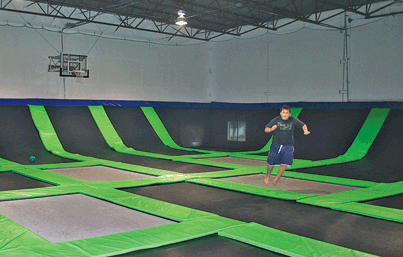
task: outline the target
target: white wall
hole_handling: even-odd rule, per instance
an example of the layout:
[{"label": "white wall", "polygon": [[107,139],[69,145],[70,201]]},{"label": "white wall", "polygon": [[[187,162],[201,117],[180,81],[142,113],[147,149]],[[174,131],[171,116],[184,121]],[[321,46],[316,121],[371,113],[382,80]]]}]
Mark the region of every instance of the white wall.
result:
[{"label": "white wall", "polygon": [[351,41],[352,51],[351,60],[351,100],[368,100],[372,101],[385,100],[403,100],[403,14],[385,18],[368,26],[363,26],[352,30]]},{"label": "white wall", "polygon": [[[252,39],[243,38],[219,42],[199,43],[185,46],[163,45],[101,38],[96,43],[97,37],[77,34],[64,36],[64,51],[70,53],[89,54],[90,78],[78,84],[75,78],[60,78],[57,73],[47,73],[48,56],[57,54],[56,49],[61,52],[61,34],[54,32],[24,28],[15,28],[8,26],[0,26],[0,98],[29,98],[139,100],[205,102],[215,101],[230,102],[251,102],[341,101],[342,97],[339,93],[343,83],[343,68],[340,62],[343,56],[343,33],[318,27],[314,29],[303,28],[275,34],[262,32]],[[350,42],[351,61],[350,74],[350,100],[357,101],[403,100],[403,37],[403,15],[395,15],[376,21],[353,21]]]},{"label": "white wall", "polygon": [[[57,98],[61,96],[62,80],[53,76],[48,76],[47,67],[48,63],[48,55],[53,55],[57,52],[49,46],[47,42],[32,29],[22,28],[0,27],[0,98],[39,98],[45,96],[45,98]],[[42,32],[43,36],[48,40],[50,44],[60,46],[60,36],[56,33],[50,33]]]},{"label": "white wall", "polygon": [[64,52],[79,54],[88,54],[89,58],[90,79],[84,79],[82,84],[77,82],[75,78],[62,78],[56,73],[47,73],[48,56],[58,54],[55,48],[61,52],[61,35],[57,33],[25,28],[0,27],[0,98],[40,98],[99,99],[138,100],[205,102],[209,100],[205,84],[206,74],[206,45],[182,46],[172,46],[151,44],[101,38],[95,43],[97,37],[79,35],[64,35]]},{"label": "white wall", "polygon": [[[268,33],[250,40],[239,39],[214,45],[217,81],[214,101],[235,102],[287,102],[310,101],[342,101],[342,97],[339,93],[343,85],[343,65],[339,63],[343,58],[343,51],[344,35],[338,31],[334,31],[323,28],[315,27],[315,30],[306,28],[283,34]],[[349,100],[354,101],[372,101],[403,100],[403,15],[396,15],[381,19],[366,25],[353,21],[349,39],[350,63],[350,88]]]},{"label": "white wall", "polygon": [[338,94],[339,86],[342,82],[342,70],[339,62],[343,48],[343,36],[338,32],[317,31],[309,30],[304,30],[285,36],[268,34],[251,40],[235,40],[218,46],[217,57],[217,64],[218,83],[216,95],[217,101],[240,102],[273,102],[296,101],[336,101],[341,99]]}]

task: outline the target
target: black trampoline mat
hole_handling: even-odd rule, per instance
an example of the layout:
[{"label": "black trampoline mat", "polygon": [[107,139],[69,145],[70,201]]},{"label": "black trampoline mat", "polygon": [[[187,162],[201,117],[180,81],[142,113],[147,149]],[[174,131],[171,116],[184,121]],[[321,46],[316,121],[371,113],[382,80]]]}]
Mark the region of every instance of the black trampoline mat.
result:
[{"label": "black trampoline mat", "polygon": [[183,173],[191,173],[208,172],[224,170],[229,170],[224,168],[195,164],[187,163],[155,158],[126,154],[115,151],[109,147],[98,128],[87,107],[46,107],[46,109],[58,136],[65,150],[69,152],[92,157],[120,162],[153,168]]},{"label": "black trampoline mat", "polygon": [[130,147],[134,149],[143,151],[163,154],[175,156],[182,155],[186,155],[203,154],[199,152],[180,150],[171,148],[164,145],[152,127],[143,113],[140,107],[104,107],[107,114],[116,131],[126,146]]},{"label": "black trampoline mat", "polygon": [[[75,162],[76,161],[60,157],[52,154],[45,149],[41,140],[37,129],[34,124],[28,106],[14,106],[8,107],[3,105],[0,109],[0,126],[1,130],[0,137],[0,157],[11,161],[26,165],[39,164],[64,163]],[[28,158],[31,156],[35,156],[36,158],[35,162],[31,163]]]},{"label": "black trampoline mat", "polygon": [[369,109],[303,109],[298,118],[306,124],[311,134],[306,137],[301,129],[295,129],[294,135],[295,141],[295,147],[294,158],[308,160],[322,160],[334,158],[345,153],[348,149],[354,140],[365,121],[370,111]]},{"label": "black trampoline mat", "polygon": [[18,190],[23,189],[30,189],[35,188],[50,187],[54,186],[54,185],[22,175],[19,174],[14,172],[8,171],[6,172],[0,172],[0,191]]},{"label": "black trampoline mat", "polygon": [[402,163],[403,141],[402,131],[403,123],[403,110],[391,109],[389,114],[367,154],[363,159],[353,162],[335,165],[330,165],[319,167],[308,168],[295,170],[297,172],[345,178],[376,182],[381,183],[390,183],[403,181]]},{"label": "black trampoline mat", "polygon": [[140,257],[188,257],[192,256],[205,257],[248,257],[279,256],[286,256],[241,242],[216,235],[208,236],[187,241],[165,246],[152,249],[142,250],[116,256],[123,257],[129,257],[133,256]]},{"label": "black trampoline mat", "polygon": [[328,209],[319,207],[302,204],[292,201],[274,199],[243,193],[185,182],[132,188],[125,188],[121,190],[183,206],[216,214],[225,217],[245,222],[255,222],[276,229],[340,246],[381,256],[400,256],[403,251],[403,245],[401,240],[403,232],[403,224]]},{"label": "black trampoline mat", "polygon": [[362,203],[378,206],[385,207],[403,210],[403,194],[399,194],[397,195],[391,196],[378,199],[365,202]]}]

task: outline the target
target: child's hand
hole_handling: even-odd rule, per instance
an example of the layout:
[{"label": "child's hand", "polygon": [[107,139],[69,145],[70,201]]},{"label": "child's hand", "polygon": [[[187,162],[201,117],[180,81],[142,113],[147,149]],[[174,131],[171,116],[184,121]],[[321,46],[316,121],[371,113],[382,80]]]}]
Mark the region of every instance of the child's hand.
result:
[{"label": "child's hand", "polygon": [[305,132],[304,130],[304,135],[309,135],[310,133],[307,129]]},{"label": "child's hand", "polygon": [[266,133],[269,133],[273,131],[277,128],[277,125],[274,125],[274,126],[270,128],[271,127],[266,127],[265,130]]}]

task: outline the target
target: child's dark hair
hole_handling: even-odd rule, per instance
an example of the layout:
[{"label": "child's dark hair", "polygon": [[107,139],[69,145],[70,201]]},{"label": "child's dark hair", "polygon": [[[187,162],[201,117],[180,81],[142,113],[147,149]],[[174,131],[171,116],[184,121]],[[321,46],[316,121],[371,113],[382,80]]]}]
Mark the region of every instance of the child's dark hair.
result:
[{"label": "child's dark hair", "polygon": [[288,110],[291,114],[291,107],[288,105],[283,105],[281,109],[280,108],[280,112],[283,110]]}]

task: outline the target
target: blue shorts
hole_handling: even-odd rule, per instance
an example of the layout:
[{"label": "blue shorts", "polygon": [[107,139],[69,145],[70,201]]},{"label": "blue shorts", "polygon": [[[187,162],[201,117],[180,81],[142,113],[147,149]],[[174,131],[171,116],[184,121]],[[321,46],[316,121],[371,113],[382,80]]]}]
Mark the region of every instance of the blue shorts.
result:
[{"label": "blue shorts", "polygon": [[267,163],[272,166],[283,165],[287,165],[287,168],[291,166],[293,162],[293,157],[294,147],[291,145],[281,145],[276,143],[272,143],[270,147],[270,152],[269,150],[268,156]]}]

